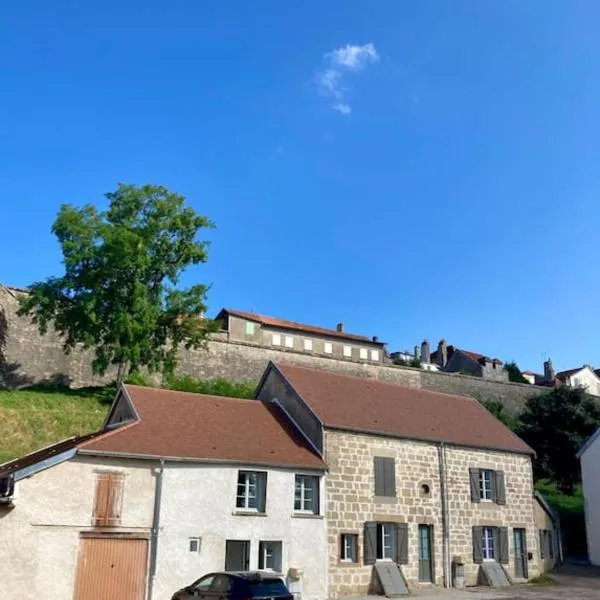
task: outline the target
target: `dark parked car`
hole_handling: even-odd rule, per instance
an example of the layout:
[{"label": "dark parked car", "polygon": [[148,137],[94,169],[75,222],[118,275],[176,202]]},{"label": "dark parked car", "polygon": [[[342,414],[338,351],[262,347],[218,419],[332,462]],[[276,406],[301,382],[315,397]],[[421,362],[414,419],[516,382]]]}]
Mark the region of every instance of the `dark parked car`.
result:
[{"label": "dark parked car", "polygon": [[273,574],[261,572],[220,572],[206,575],[189,585],[173,594],[172,600],[186,600],[190,599],[197,600],[201,599],[210,600],[293,600],[293,596],[287,588],[282,579]]}]

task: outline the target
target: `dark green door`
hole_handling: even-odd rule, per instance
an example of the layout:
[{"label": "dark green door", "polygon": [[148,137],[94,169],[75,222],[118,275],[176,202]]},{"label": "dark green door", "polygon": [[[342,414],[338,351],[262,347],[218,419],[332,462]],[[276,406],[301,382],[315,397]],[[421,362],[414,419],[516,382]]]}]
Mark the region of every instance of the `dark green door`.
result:
[{"label": "dark green door", "polygon": [[433,526],[420,524],[418,529],[419,549],[419,581],[426,582],[433,582]]},{"label": "dark green door", "polygon": [[528,575],[527,565],[526,536],[525,529],[515,528],[514,530],[515,565],[515,578],[527,579]]}]

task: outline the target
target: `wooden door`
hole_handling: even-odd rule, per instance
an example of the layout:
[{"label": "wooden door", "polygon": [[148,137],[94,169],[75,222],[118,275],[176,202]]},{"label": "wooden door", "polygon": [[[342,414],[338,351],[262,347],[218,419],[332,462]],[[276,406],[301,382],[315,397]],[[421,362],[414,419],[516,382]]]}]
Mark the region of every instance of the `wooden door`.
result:
[{"label": "wooden door", "polygon": [[526,547],[526,529],[516,528],[514,529],[515,567],[515,577],[521,579],[526,579],[528,576],[528,565],[527,563],[528,559]]},{"label": "wooden door", "polygon": [[74,595],[74,600],[144,600],[146,588],[148,548],[148,540],[121,536],[86,536],[81,538],[80,545]]},{"label": "wooden door", "polygon": [[429,525],[420,524],[418,528],[419,538],[419,581],[424,582],[433,582],[433,537],[432,533],[433,527]]}]

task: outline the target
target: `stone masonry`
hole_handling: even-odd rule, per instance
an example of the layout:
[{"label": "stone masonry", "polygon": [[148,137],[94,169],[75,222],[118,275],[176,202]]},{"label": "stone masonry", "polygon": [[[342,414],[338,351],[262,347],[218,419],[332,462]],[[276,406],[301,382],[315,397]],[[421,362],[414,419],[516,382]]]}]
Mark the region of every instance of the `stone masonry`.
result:
[{"label": "stone masonry", "polygon": [[[372,566],[363,564],[363,539],[364,523],[370,521],[408,523],[408,564],[402,566],[402,571],[409,584],[418,583],[418,524],[433,525],[434,580],[437,585],[443,585],[443,533],[438,444],[327,430],[325,438],[326,458],[330,470],[326,479],[327,501],[326,510],[329,557],[329,586],[332,597],[365,595],[377,589]],[[509,528],[509,564],[504,567],[510,576],[514,576],[513,527],[524,527],[527,531],[528,550],[535,556],[529,563],[529,577],[538,575],[538,556],[533,507],[533,491],[531,459],[523,455],[446,447],[446,474],[448,494],[450,558],[461,556],[465,561],[465,575],[467,585],[476,584],[479,565],[473,563],[472,526],[503,526]],[[487,503],[473,503],[470,496],[469,467],[504,470],[506,482],[506,505]],[[374,496],[374,481],[373,462],[375,456],[395,458],[396,472],[396,498],[378,498]],[[340,536],[343,532],[359,535],[358,563],[340,562]],[[423,493],[422,484],[429,486],[429,494]]]}]

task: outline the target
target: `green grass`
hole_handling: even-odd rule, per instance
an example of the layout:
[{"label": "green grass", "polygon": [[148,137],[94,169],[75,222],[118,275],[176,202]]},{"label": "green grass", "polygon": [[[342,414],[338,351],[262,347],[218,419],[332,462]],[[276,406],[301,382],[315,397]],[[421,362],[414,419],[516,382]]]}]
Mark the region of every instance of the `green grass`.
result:
[{"label": "green grass", "polygon": [[0,463],[19,457],[70,436],[92,432],[100,428],[115,393],[114,388],[96,388],[73,390],[58,388],[30,388],[23,390],[0,390]]},{"label": "green grass", "polygon": [[554,581],[547,573],[543,573],[537,577],[530,579],[528,582],[530,585],[538,587],[545,587],[549,586],[554,585]]}]

